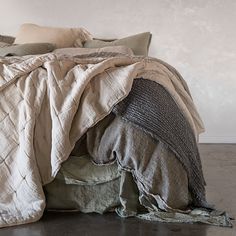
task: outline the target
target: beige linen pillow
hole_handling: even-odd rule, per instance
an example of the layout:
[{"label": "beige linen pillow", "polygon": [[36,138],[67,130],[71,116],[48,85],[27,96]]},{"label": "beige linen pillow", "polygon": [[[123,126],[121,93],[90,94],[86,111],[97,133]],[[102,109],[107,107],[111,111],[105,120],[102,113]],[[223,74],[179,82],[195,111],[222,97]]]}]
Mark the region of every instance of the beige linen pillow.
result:
[{"label": "beige linen pillow", "polygon": [[56,45],[56,48],[61,48],[77,46],[77,47],[82,46],[83,42],[92,38],[91,34],[89,32],[82,28],[66,28],[46,27],[40,26],[33,24],[22,24],[16,36],[16,38],[14,44],[36,43],[50,43]]},{"label": "beige linen pillow", "polygon": [[84,43],[84,47],[87,48],[97,48],[109,46],[125,46],[131,48],[135,55],[142,55],[146,56],[148,55],[148,51],[151,39],[151,33],[149,32],[146,32],[142,33],[134,35],[120,39],[115,40],[110,42],[109,41],[99,40],[88,40]]}]

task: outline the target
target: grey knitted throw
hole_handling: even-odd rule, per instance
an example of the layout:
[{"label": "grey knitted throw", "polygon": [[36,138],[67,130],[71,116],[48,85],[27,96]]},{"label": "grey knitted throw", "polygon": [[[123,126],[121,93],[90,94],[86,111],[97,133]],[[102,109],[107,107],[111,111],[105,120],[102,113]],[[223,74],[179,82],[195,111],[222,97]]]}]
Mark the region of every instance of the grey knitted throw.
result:
[{"label": "grey knitted throw", "polygon": [[194,133],[191,128],[187,120],[169,93],[164,88],[164,87],[153,81],[140,78],[134,80],[132,89],[128,96],[113,108],[113,113],[121,117],[125,120],[131,122],[149,134],[154,138],[163,142],[173,151],[186,170],[189,181],[189,190],[192,196],[193,202],[193,206],[204,207],[209,207],[205,197],[205,183],[197,144]]}]

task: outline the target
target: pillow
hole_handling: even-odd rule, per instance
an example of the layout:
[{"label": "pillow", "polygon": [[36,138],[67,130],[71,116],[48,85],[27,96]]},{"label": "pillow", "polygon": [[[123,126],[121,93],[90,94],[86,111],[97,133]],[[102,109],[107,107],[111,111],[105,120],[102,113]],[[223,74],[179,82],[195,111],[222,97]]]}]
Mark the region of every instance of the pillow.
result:
[{"label": "pillow", "polygon": [[0,48],[0,56],[18,56],[31,55],[48,53],[54,50],[55,48],[56,47],[52,44],[48,43],[34,43],[32,44],[27,44],[15,45],[11,45],[7,47]]},{"label": "pillow", "polygon": [[15,44],[36,43],[51,43],[56,45],[56,48],[61,48],[77,46],[82,46],[82,43],[87,40],[92,38],[89,32],[82,28],[62,28],[46,27],[40,26],[33,24],[22,24],[16,36],[15,43],[14,41]]},{"label": "pillow", "polygon": [[81,55],[92,53],[105,52],[111,52],[124,54],[133,55],[133,53],[131,49],[127,47],[123,46],[108,46],[110,47],[96,48],[63,48],[54,50],[53,52],[58,55],[68,55],[72,56]]},{"label": "pillow", "polygon": [[84,43],[84,47],[87,48],[96,48],[108,46],[125,46],[131,48],[135,55],[142,55],[146,56],[148,55],[148,51],[151,39],[151,33],[149,32],[146,32],[131,36],[124,38],[115,40],[111,42],[100,40],[88,40]]},{"label": "pillow", "polygon": [[15,39],[14,37],[5,35],[0,35],[0,42],[3,42],[9,44],[13,44],[13,43]]}]

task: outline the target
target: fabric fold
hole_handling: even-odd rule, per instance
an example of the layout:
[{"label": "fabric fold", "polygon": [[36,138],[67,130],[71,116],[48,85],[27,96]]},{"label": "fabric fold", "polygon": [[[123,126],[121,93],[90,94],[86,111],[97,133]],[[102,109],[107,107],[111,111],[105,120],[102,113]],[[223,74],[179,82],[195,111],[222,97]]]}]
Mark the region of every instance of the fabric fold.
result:
[{"label": "fabric fold", "polygon": [[204,187],[205,183],[197,144],[194,133],[185,117],[183,115],[175,102],[165,89],[160,85],[152,81],[150,81],[139,78],[134,81],[131,91],[128,96],[113,108],[113,112],[118,116],[125,120],[134,124],[139,128],[151,135],[155,140],[160,140],[168,146],[176,155],[176,156],[183,166],[188,174],[189,188],[192,195],[193,203],[194,206],[205,207],[209,207],[209,205],[206,201],[205,196],[205,189]]}]

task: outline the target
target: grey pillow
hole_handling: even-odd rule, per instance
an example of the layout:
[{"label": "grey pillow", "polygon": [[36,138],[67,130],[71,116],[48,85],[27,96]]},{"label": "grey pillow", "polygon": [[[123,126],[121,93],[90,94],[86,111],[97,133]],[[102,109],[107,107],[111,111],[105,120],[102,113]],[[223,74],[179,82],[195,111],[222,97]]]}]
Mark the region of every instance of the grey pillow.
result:
[{"label": "grey pillow", "polygon": [[48,43],[31,43],[29,44],[11,45],[7,47],[0,48],[0,56],[18,56],[31,55],[48,53],[54,50],[55,48],[56,47],[52,44]]},{"label": "grey pillow", "polygon": [[0,42],[9,43],[7,44],[12,44],[14,42],[15,38],[15,37],[4,35],[0,35]]},{"label": "grey pillow", "polygon": [[109,46],[125,46],[131,48],[135,55],[142,55],[146,56],[148,55],[148,51],[151,39],[151,33],[149,32],[145,32],[143,33],[142,33],[134,35],[120,39],[115,40],[110,42],[108,41],[93,39],[95,40],[87,40],[84,44],[83,46],[86,48],[99,48]]}]

